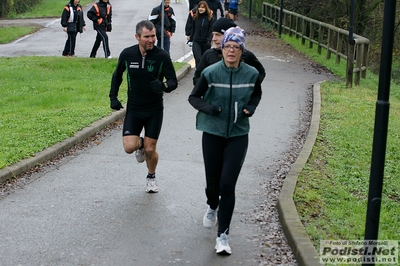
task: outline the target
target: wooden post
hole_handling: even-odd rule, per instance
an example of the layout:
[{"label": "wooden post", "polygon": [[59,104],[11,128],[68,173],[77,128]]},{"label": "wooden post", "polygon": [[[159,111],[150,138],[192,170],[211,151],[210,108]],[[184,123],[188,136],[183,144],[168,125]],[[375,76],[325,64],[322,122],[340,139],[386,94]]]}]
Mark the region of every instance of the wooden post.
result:
[{"label": "wooden post", "polygon": [[353,74],[354,56],[354,49],[355,41],[353,40],[349,42],[349,45],[347,57],[346,78],[346,87],[351,88],[352,86]]}]

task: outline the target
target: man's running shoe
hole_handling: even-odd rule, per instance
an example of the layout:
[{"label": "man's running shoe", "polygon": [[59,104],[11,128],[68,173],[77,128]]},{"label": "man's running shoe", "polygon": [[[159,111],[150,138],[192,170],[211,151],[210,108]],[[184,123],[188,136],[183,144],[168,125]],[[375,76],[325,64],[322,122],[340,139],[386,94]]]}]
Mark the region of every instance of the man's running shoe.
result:
[{"label": "man's running shoe", "polygon": [[215,245],[216,252],[217,254],[226,255],[231,255],[232,253],[231,249],[228,243],[228,235],[227,235],[224,233],[223,233],[220,235],[221,236],[216,238],[216,247]]},{"label": "man's running shoe", "polygon": [[136,150],[135,155],[138,163],[142,163],[144,162],[146,158],[146,154],[145,153],[143,144],[144,140],[143,137],[140,137],[143,148]]},{"label": "man's running shoe", "polygon": [[212,210],[209,205],[205,214],[204,213],[203,222],[203,226],[207,228],[211,228],[215,226],[217,224],[217,220],[218,208],[216,210]]},{"label": "man's running shoe", "polygon": [[156,181],[156,178],[147,178],[146,191],[148,193],[157,193],[159,190],[159,188]]}]

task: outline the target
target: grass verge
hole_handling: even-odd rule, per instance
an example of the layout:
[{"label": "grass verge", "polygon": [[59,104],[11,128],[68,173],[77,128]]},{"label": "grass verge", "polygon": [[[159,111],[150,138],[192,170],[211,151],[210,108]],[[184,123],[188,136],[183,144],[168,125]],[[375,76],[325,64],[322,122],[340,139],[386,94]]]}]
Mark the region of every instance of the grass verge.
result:
[{"label": "grass verge", "polygon": [[[321,98],[322,102],[320,127],[316,143],[309,159],[298,179],[294,199],[301,220],[315,247],[319,250],[319,240],[337,239],[363,240],[364,236],[373,136],[375,116],[375,104],[377,99],[378,83],[379,77],[368,72],[367,79],[361,81],[361,86],[346,88],[344,82],[327,82],[321,85]],[[400,184],[398,180],[400,173],[400,155],[398,151],[400,144],[400,137],[399,133],[400,125],[400,87],[392,82],[390,100],[390,112],[383,193],[380,218],[379,239],[384,240],[400,240]],[[300,40],[283,36],[284,40],[307,55],[313,60],[329,68],[337,75],[344,78],[346,69],[345,62],[336,65],[334,59],[328,60],[322,55],[317,54],[315,50],[310,50],[307,45],[301,45]]]},{"label": "grass verge", "polygon": [[11,42],[23,36],[28,35],[37,31],[41,29],[41,27],[39,26],[11,26],[9,27],[0,27],[0,44],[6,44]]},{"label": "grass verge", "polygon": [[[20,14],[9,14],[8,18],[26,19],[27,18],[42,18],[61,17],[62,12],[64,7],[68,2],[68,0],[64,1],[56,0],[43,0],[38,4],[32,7],[31,8],[31,9],[24,13]],[[97,1],[89,0],[80,0],[80,4],[84,7],[88,4],[96,2]],[[88,10],[84,9],[85,15]]]},{"label": "grass verge", "polygon": [[[0,86],[2,94],[0,98],[0,111],[1,115],[0,128],[1,135],[0,142],[0,169],[13,164],[25,158],[29,158],[36,153],[54,144],[74,135],[78,131],[112,112],[109,106],[109,91],[112,73],[118,60],[79,58],[53,57],[17,57],[15,58],[0,58],[2,69],[0,73]],[[126,103],[126,84],[122,83],[119,98],[123,104]],[[182,67],[185,63],[174,63],[176,70]]]},{"label": "grass verge", "polygon": [[[10,13],[8,16],[9,19],[19,19],[42,18],[54,18],[61,17],[62,12],[64,7],[68,2],[68,1],[63,2],[58,0],[45,0],[34,6],[29,10],[25,13],[19,14]],[[0,44],[4,44],[9,43],[24,36],[31,34],[41,29],[41,27],[37,25],[33,26],[12,26],[6,26],[0,27]],[[85,8],[85,5],[95,2],[92,0],[81,0],[80,4]],[[86,19],[86,13],[89,8],[84,9],[85,17]]]}]

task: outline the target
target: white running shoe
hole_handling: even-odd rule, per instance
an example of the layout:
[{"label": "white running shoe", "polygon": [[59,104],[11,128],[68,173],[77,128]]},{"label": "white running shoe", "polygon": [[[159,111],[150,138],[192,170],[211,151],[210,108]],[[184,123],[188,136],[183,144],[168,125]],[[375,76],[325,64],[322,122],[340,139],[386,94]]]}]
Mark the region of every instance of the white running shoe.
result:
[{"label": "white running shoe", "polygon": [[[135,154],[137,162],[139,163],[143,163],[145,161],[146,157],[145,151],[144,150],[144,146],[143,148],[136,150]],[[144,141],[143,137],[140,137],[142,142]]]},{"label": "white running shoe", "polygon": [[155,193],[159,192],[159,188],[156,181],[156,178],[147,178],[146,191],[148,193]]},{"label": "white running shoe", "polygon": [[218,217],[217,219],[218,210],[218,206],[216,210],[212,210],[209,205],[205,214],[204,213],[203,222],[203,226],[207,228],[210,228],[214,227],[217,223]]},{"label": "white running shoe", "polygon": [[221,236],[216,238],[216,247],[215,245],[216,252],[217,254],[226,255],[231,255],[232,253],[231,249],[228,243],[228,235],[227,235],[224,233],[223,233],[220,235]]}]

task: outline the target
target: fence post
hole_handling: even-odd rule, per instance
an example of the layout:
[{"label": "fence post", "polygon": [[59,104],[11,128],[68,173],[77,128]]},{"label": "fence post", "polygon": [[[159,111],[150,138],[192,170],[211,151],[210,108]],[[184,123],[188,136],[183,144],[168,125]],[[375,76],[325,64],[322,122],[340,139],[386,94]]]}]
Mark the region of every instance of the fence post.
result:
[{"label": "fence post", "polygon": [[252,7],[252,0],[250,0],[249,13],[249,19],[251,19],[252,13],[251,15]]},{"label": "fence post", "polygon": [[301,41],[304,46],[305,43],[305,37],[303,36],[306,36],[306,22],[303,16],[301,17],[302,21],[302,34],[301,32],[302,41]]},{"label": "fence post", "polygon": [[349,45],[347,57],[346,78],[346,87],[352,87],[353,74],[354,56],[354,48],[355,42],[354,40],[350,40],[349,43]]},{"label": "fence post", "polygon": [[339,64],[340,62],[340,57],[339,52],[342,51],[342,46],[343,38],[342,33],[341,35],[339,31],[337,34],[338,34],[337,39],[337,45],[336,52],[337,50],[336,57],[336,63]]},{"label": "fence post", "polygon": [[332,31],[329,27],[328,29],[327,45],[327,48],[326,59],[330,59],[331,55],[330,45],[332,40],[331,41],[332,35]]},{"label": "fence post", "polygon": [[322,44],[321,46],[323,39],[323,31],[321,23],[319,23],[318,36],[318,54],[321,54],[322,52]]},{"label": "fence post", "polygon": [[366,77],[367,68],[368,60],[369,48],[369,44],[363,44],[363,51],[362,66],[366,66],[362,69],[361,77],[365,79]]},{"label": "fence post", "polygon": [[314,34],[314,25],[311,21],[310,23],[310,27],[309,42],[309,48],[311,49],[313,46],[313,42],[312,42]]},{"label": "fence post", "polygon": [[355,80],[354,82],[356,86],[360,85],[360,80],[362,68],[361,62],[362,64],[362,46],[359,44],[357,44],[356,49],[356,55],[357,53],[356,60],[356,65],[357,71],[355,75]]},{"label": "fence post", "polygon": [[279,25],[278,30],[279,38],[281,38],[282,31],[283,17],[283,0],[280,0],[280,5],[279,20]]}]

